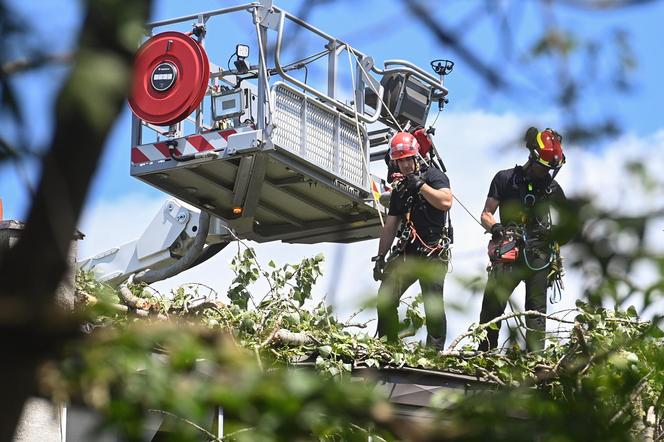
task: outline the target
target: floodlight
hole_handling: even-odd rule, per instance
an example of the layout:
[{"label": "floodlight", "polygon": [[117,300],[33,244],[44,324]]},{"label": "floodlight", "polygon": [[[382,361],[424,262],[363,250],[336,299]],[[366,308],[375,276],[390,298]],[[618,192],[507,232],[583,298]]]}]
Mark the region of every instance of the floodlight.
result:
[{"label": "floodlight", "polygon": [[249,55],[249,45],[239,44],[237,45],[236,46],[236,54],[239,59],[243,59],[248,57]]}]

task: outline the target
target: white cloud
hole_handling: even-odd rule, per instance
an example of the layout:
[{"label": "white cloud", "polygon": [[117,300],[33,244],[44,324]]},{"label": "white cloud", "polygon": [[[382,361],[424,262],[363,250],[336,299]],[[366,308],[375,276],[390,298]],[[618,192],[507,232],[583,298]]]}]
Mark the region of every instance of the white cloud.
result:
[{"label": "white cloud", "polygon": [[[437,147],[447,165],[453,191],[475,217],[479,217],[490,181],[496,172],[524,162],[527,157],[526,149],[520,148],[523,131],[531,119],[512,114],[498,115],[479,112],[446,113],[439,119],[436,137]],[[662,171],[664,157],[654,154],[664,148],[664,130],[643,139],[628,134],[616,140],[600,153],[570,148],[566,150],[568,162],[557,178],[568,195],[587,193],[596,194],[596,201],[608,207],[652,207],[652,199],[630,192],[634,185],[623,171],[626,160],[645,158],[653,172]],[[369,297],[374,297],[379,285],[372,280],[372,265],[370,259],[377,251],[377,240],[347,245],[322,244],[316,245],[253,244],[263,268],[271,258],[278,264],[292,263],[321,252],[326,256],[325,275],[313,290],[317,299],[335,290],[335,306],[343,318],[354,311]],[[487,238],[481,227],[455,201],[453,209],[455,236],[452,273],[448,275],[445,292],[446,303],[467,306],[464,312],[448,309],[448,342],[478,320],[482,294],[474,295],[456,281],[455,275],[485,275]],[[81,227],[88,237],[80,246],[82,258],[135,239],[154,216],[163,201],[128,195],[124,198],[99,204],[86,212]],[[163,293],[180,284],[191,282],[204,283],[224,294],[233,276],[229,266],[236,246],[231,245],[214,258],[195,268],[154,286]],[[549,307],[549,312],[572,307],[584,284],[579,275],[570,271],[565,280],[567,290],[562,302]],[[517,307],[523,309],[524,289],[519,287],[512,298]],[[252,292],[260,294],[267,292],[267,283],[257,284]],[[364,321],[376,316],[372,309],[357,318]],[[416,284],[406,293],[411,295],[420,292]],[[658,241],[662,245],[661,229],[655,229]],[[543,127],[551,124],[542,121]],[[333,271],[335,265],[341,266]]]},{"label": "white cloud", "polygon": [[79,243],[78,252],[80,258],[86,258],[108,249],[122,245],[138,238],[153,218],[163,201],[159,199],[150,198],[143,195],[125,195],[117,199],[101,201],[86,208],[82,215],[79,226],[79,230],[86,235],[85,239]]}]

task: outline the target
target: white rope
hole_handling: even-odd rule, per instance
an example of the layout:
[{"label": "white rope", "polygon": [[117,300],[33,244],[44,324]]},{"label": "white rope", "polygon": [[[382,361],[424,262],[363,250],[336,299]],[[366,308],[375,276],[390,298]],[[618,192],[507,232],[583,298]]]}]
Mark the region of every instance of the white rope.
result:
[{"label": "white rope", "polygon": [[482,223],[478,220],[456,196],[456,195],[453,194],[453,197],[462,207],[471,217],[472,219],[484,229],[484,227]]},{"label": "white rope", "polygon": [[[383,105],[383,106],[399,129],[399,131],[403,132],[403,129],[383,100],[383,99],[378,93],[378,92],[370,81],[368,83],[369,85]],[[480,225],[480,227],[485,228],[482,224],[466,207],[452,192],[452,197],[457,201],[476,223]],[[369,76],[362,65],[358,60],[358,65],[366,77],[368,78]],[[426,158],[424,158],[418,151],[417,155],[425,164],[430,165]],[[434,122],[438,121],[438,115],[440,115],[440,110]],[[349,55],[350,57],[350,50]]]},{"label": "white rope", "polygon": [[[376,204],[376,210],[378,213],[380,221],[382,227],[384,227],[384,222],[380,208],[380,201],[373,190],[373,179],[371,176],[364,151],[362,153],[362,163],[370,183],[370,191]],[[353,103],[356,132],[358,139],[359,146],[364,146],[360,132],[359,125],[359,118],[357,106],[357,96],[354,96]],[[349,46],[344,44],[348,56],[352,85],[352,90],[357,93],[356,88],[352,63],[351,52]]]},{"label": "white rope", "polygon": [[[398,128],[400,132],[404,132],[404,130],[390,110],[378,92],[374,87],[370,80],[368,83],[371,88],[381,102],[384,108],[387,112]],[[355,54],[358,61],[358,65],[362,71],[365,77],[369,78],[369,76],[363,67],[359,59]],[[431,164],[418,152],[417,153],[418,158],[428,166]],[[350,50],[349,55],[350,57]]]},{"label": "white rope", "polygon": [[[403,128],[399,123],[383,100],[378,92],[370,81],[367,82],[371,88],[383,105],[383,106],[399,129],[399,131],[403,132]],[[483,226],[481,223],[466,207],[453,193],[452,195],[454,199],[458,202],[471,217],[477,223],[483,228]],[[366,77],[369,78],[369,76],[364,68],[358,58],[358,65]],[[418,152],[417,155],[425,164],[430,165],[428,161]],[[348,51],[348,45],[345,45],[347,49]],[[358,110],[355,108],[356,114]],[[349,53],[349,59],[350,57],[350,50]],[[356,58],[358,56],[354,54]],[[352,72],[352,66],[351,68],[351,74]],[[353,78],[353,84],[354,82],[354,76]],[[354,83],[353,88],[354,90]]]}]

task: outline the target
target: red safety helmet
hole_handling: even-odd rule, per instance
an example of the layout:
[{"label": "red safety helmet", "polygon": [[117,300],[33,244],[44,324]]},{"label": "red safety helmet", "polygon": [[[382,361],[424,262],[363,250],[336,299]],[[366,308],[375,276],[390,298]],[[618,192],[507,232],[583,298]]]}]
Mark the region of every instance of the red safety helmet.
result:
[{"label": "red safety helmet", "polygon": [[419,144],[416,138],[411,133],[405,132],[399,132],[394,135],[390,141],[390,159],[394,161],[409,157],[413,157],[417,155],[419,148]]},{"label": "red safety helmet", "polygon": [[527,146],[530,150],[532,160],[550,169],[559,169],[565,162],[565,156],[562,147],[562,136],[552,129],[548,128],[538,133],[536,128],[530,128],[526,134]]}]

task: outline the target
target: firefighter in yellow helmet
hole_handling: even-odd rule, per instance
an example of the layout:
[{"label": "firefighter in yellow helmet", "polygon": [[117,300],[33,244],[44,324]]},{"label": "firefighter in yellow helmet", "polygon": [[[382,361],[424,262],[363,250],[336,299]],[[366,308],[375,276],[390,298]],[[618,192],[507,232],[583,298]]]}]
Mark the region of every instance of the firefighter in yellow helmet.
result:
[{"label": "firefighter in yellow helmet", "polygon": [[[415,137],[407,132],[399,132],[390,140],[390,160],[399,172],[391,177],[393,189],[390,199],[388,214],[379,242],[378,254],[371,259],[375,262],[374,279],[382,281],[378,294],[378,322],[377,329],[379,336],[386,336],[389,341],[398,340],[399,322],[397,310],[401,296],[415,282],[419,280],[422,291],[427,327],[427,344],[438,349],[443,349],[446,333],[446,321],[443,299],[444,280],[446,275],[450,241],[446,224],[452,201],[449,179],[444,172],[432,166],[426,166],[418,155],[419,145]],[[399,240],[389,253],[397,233]]]},{"label": "firefighter in yellow helmet", "polygon": [[[550,209],[552,205],[562,205],[565,200],[565,194],[554,178],[565,162],[562,146],[562,137],[552,129],[540,131],[531,126],[525,134],[525,143],[530,153],[525,165],[499,171],[492,180],[481,218],[482,225],[492,236],[488,248],[490,261],[488,281],[485,289],[479,323],[486,323],[503,314],[509,297],[522,280],[526,285],[525,309],[546,313],[547,305],[546,293],[552,277],[551,269],[557,259],[558,246],[550,234],[553,228]],[[544,345],[545,319],[541,317],[526,318],[526,344],[529,351],[541,349]],[[499,330],[489,328],[487,332],[487,339],[480,344],[480,351],[497,347]],[[500,208],[500,222],[495,221],[494,214]]]}]

